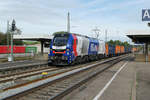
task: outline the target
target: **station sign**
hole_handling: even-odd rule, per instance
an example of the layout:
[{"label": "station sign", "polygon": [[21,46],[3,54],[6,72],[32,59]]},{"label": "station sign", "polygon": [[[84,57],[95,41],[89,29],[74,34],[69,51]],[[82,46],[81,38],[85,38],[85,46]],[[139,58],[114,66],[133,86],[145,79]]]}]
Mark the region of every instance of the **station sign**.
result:
[{"label": "station sign", "polygon": [[142,21],[150,21],[150,9],[142,9]]}]

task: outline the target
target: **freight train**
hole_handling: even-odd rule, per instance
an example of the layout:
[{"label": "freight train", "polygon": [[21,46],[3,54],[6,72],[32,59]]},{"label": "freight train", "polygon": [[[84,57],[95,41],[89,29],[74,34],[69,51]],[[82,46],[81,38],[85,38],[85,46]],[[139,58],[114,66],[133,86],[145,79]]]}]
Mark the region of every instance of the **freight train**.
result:
[{"label": "freight train", "polygon": [[60,34],[55,34],[51,42],[50,47],[50,52],[48,55],[48,64],[61,65],[70,65],[78,63],[86,62],[100,59],[105,57],[109,57],[116,56],[127,53],[130,53],[131,51],[131,47],[127,47],[116,45],[117,46],[113,45],[105,44],[105,42],[97,39],[95,38],[90,37],[78,34],[68,33],[58,33]]}]

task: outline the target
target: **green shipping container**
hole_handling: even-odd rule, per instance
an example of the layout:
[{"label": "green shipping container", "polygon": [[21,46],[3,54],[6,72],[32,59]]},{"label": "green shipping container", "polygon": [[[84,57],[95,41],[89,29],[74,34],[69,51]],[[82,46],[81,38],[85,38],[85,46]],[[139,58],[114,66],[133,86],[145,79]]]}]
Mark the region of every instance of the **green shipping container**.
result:
[{"label": "green shipping container", "polygon": [[26,47],[25,52],[28,53],[35,53],[33,54],[37,53],[37,47]]}]

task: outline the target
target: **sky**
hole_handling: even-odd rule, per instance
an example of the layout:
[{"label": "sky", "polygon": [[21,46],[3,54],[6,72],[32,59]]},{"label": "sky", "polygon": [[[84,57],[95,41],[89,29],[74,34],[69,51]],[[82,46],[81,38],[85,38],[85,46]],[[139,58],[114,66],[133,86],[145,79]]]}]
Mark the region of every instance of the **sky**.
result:
[{"label": "sky", "polygon": [[147,8],[149,8],[150,0],[0,0],[0,31],[5,32],[6,32],[7,24],[7,20],[12,21],[12,19],[16,19],[16,26],[22,30],[22,34],[25,35],[36,35],[51,34],[57,31],[66,31],[67,29],[67,12],[70,12],[71,22],[71,32],[90,36],[94,36],[94,32],[92,31],[96,26],[100,31],[100,39],[103,40],[105,39],[105,31],[107,28],[108,34],[107,33],[108,40],[112,39],[114,40],[131,41],[126,37],[126,33],[130,30],[150,30],[147,26],[146,22],[142,22],[142,18],[141,13],[142,13],[142,9]]}]

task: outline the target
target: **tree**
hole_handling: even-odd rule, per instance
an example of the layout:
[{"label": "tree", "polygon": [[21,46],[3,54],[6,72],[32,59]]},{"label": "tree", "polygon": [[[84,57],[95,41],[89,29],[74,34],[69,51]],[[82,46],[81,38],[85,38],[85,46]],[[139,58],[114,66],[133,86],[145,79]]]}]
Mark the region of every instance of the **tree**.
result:
[{"label": "tree", "polygon": [[122,42],[119,40],[115,40],[114,43],[116,45],[122,45]]},{"label": "tree", "polygon": [[113,45],[114,45],[114,42],[115,41],[111,40],[107,42],[108,44]]},{"label": "tree", "polygon": [[0,45],[5,45],[6,43],[6,38],[5,33],[4,35],[1,31],[0,33]]},{"label": "tree", "polygon": [[126,41],[122,43],[124,44],[122,45],[126,46],[130,46],[130,44]]},{"label": "tree", "polygon": [[[2,32],[0,32],[0,45],[7,45],[7,34],[5,34]],[[23,44],[22,40],[14,40],[14,45],[23,45]],[[10,33],[9,36],[9,43],[10,45],[10,41],[11,37],[10,39]]]},{"label": "tree", "polygon": [[14,40],[14,45],[23,45],[23,41],[21,40]]},{"label": "tree", "polygon": [[130,45],[127,41],[123,42],[122,42],[119,40],[114,40],[116,41],[111,40],[107,42],[108,44],[113,45],[128,46],[130,46]]}]

